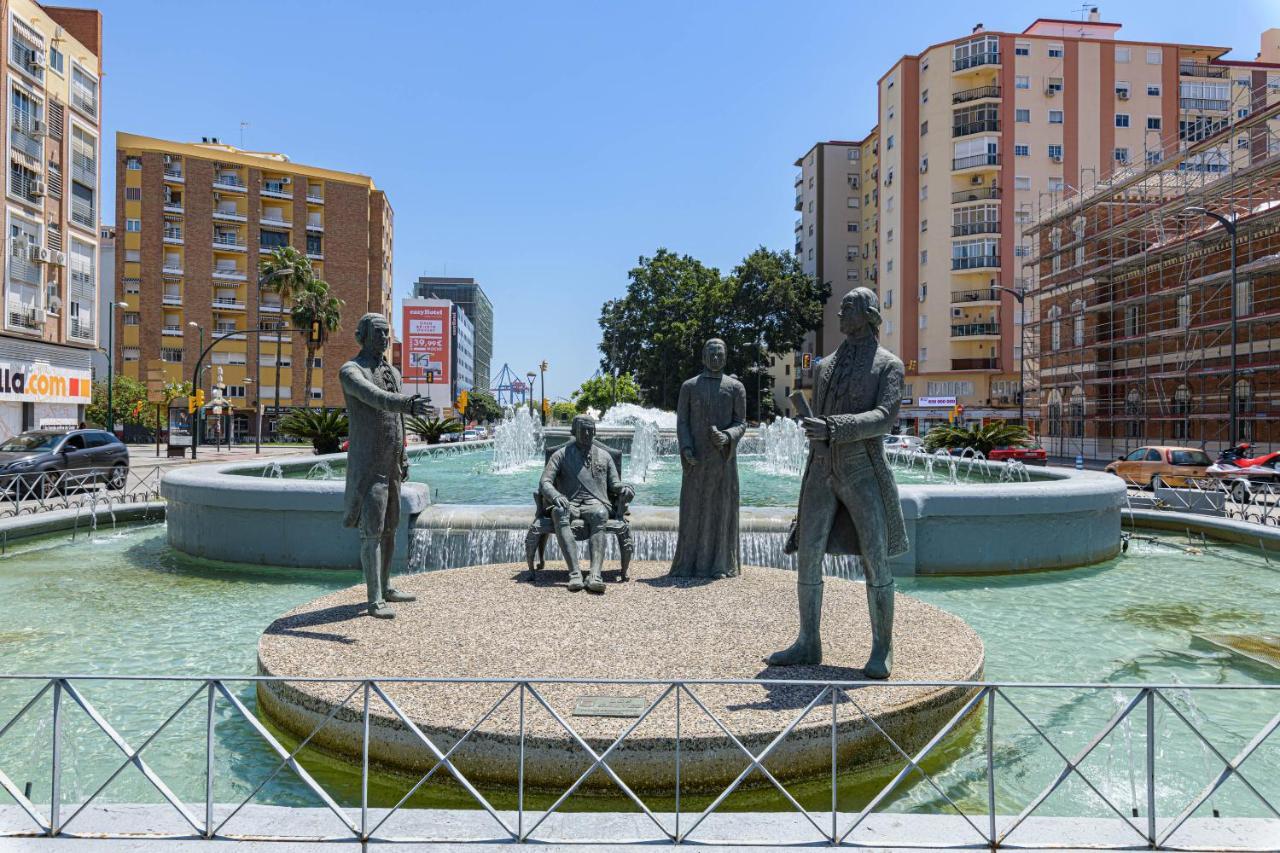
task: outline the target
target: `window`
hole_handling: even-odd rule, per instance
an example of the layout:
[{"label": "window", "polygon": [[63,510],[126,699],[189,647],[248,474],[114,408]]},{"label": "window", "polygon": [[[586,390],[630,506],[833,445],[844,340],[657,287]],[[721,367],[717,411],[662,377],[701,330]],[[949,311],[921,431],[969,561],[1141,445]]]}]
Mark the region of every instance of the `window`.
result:
[{"label": "window", "polygon": [[846,279],[849,281],[858,281],[859,278],[857,270],[853,268],[846,269]]},{"label": "window", "polygon": [[1115,127],[1120,128],[1126,128],[1130,127],[1130,114],[1116,113],[1114,119]]},{"label": "window", "polygon": [[321,388],[312,387],[310,390],[311,399],[318,400],[323,398],[323,389]]},{"label": "window", "polygon": [[927,135],[928,131],[928,121],[926,120],[921,122],[920,129],[920,135],[922,136]]},{"label": "window", "polygon": [[133,347],[124,347],[122,350],[124,361],[128,362],[140,360],[140,352],[139,348]]},{"label": "window", "polygon": [[142,165],[141,158],[136,156],[126,156],[125,161],[127,170],[142,170]]},{"label": "window", "polygon": [[1015,75],[1015,89],[1030,89],[1030,77],[1027,75]]},{"label": "window", "polygon": [[1015,144],[1014,151],[1015,156],[1029,156],[1029,145],[1025,144]]},{"label": "window", "polygon": [[929,90],[924,88],[921,93],[921,103],[928,103],[928,96]]},{"label": "window", "polygon": [[1146,63],[1150,65],[1158,65],[1162,64],[1162,50],[1157,48],[1155,49],[1146,49]]},{"label": "window", "polygon": [[928,261],[928,251],[923,249],[920,253],[920,265],[927,265]]},{"label": "window", "polygon": [[319,235],[306,234],[306,253],[309,255],[323,255],[323,248],[322,237]]},{"label": "window", "polygon": [[1117,46],[1115,49],[1115,62],[1120,63],[1126,63],[1130,62],[1131,54],[1131,49],[1128,47],[1123,47]]},{"label": "window", "polygon": [[856,209],[860,207],[859,200],[856,196],[849,196],[847,199],[847,207],[852,209]]},{"label": "window", "polygon": [[927,298],[927,283],[921,283],[919,290],[919,298],[918,296],[920,302],[925,302]]},{"label": "window", "polygon": [[891,89],[894,87],[895,77],[891,75],[886,79],[886,88]]},{"label": "window", "polygon": [[1177,298],[1177,324],[1179,328],[1185,328],[1190,326],[1190,294],[1183,294]]},{"label": "window", "polygon": [[126,232],[132,232],[137,233],[141,231],[141,224],[140,219],[126,219]]},{"label": "window", "polygon": [[974,382],[966,380],[961,381],[931,381],[926,383],[926,396],[965,397],[974,395]]},{"label": "window", "polygon": [[847,231],[850,233],[855,233],[859,231],[859,223],[851,222],[847,224]]},{"label": "window", "polygon": [[887,229],[886,242],[892,243],[894,239],[894,229]]},{"label": "window", "polygon": [[1247,315],[1253,313],[1252,294],[1251,281],[1247,280],[1237,280],[1235,298],[1236,316],[1238,317]]},{"label": "window", "polygon": [[886,272],[892,272],[894,267],[894,263],[893,259],[889,259],[886,263]]},{"label": "window", "polygon": [[1060,144],[1048,144],[1048,156],[1052,159],[1061,160],[1063,156],[1063,146]]},{"label": "window", "polygon": [[1131,88],[1129,82],[1119,81],[1115,84],[1115,92],[1118,97],[1122,99],[1128,99],[1131,92]]},{"label": "window", "polygon": [[1061,192],[1064,188],[1064,179],[1061,177],[1049,177],[1047,181],[1047,189],[1051,192]]},{"label": "window", "polygon": [[1128,147],[1118,147],[1114,149],[1114,159],[1118,164],[1128,164],[1130,156]]},{"label": "window", "polygon": [[858,160],[860,156],[859,150],[855,148],[850,148],[847,153],[848,160]]},{"label": "window", "polygon": [[1030,123],[1030,108],[1019,108],[1015,110],[1015,123]]},{"label": "window", "polygon": [[887,136],[886,145],[886,150],[892,150],[894,147],[894,136],[891,134]]},{"label": "window", "polygon": [[1027,42],[1015,42],[1015,56],[1030,56],[1030,44]]},{"label": "window", "polygon": [[918,319],[918,326],[921,330],[927,328],[927,315],[921,314]]},{"label": "window", "polygon": [[63,53],[55,47],[51,47],[49,51],[49,67],[60,74],[65,74],[65,57]]},{"label": "window", "polygon": [[289,242],[289,237],[288,233],[265,230],[260,230],[260,247],[269,249],[288,246]]},{"label": "window", "polygon": [[1015,186],[1015,190],[1031,190],[1031,179],[1027,176],[1015,176],[1014,182]]},{"label": "window", "polygon": [[126,200],[137,201],[141,199],[141,187],[127,187],[125,190],[125,196]]},{"label": "window", "polygon": [[140,279],[134,278],[124,278],[124,293],[127,295],[136,295],[140,294]]},{"label": "window", "polygon": [[97,118],[97,81],[73,63],[71,86],[71,105],[85,114]]},{"label": "window", "polygon": [[1063,124],[1063,110],[1048,110],[1048,120],[1050,124]]},{"label": "window", "polygon": [[928,218],[922,218],[920,224],[920,228],[921,232],[926,232],[928,229]]},{"label": "window", "polygon": [[1051,58],[1062,58],[1064,55],[1064,50],[1063,46],[1059,44],[1060,45],[1050,45],[1048,49],[1048,56]]},{"label": "window", "polygon": [[1147,96],[1155,96],[1157,97],[1161,95],[1161,86],[1158,84],[1147,84],[1146,89]]},{"label": "window", "polygon": [[[926,184],[921,186],[919,196],[920,200],[927,200],[928,196],[928,185]],[[928,166],[927,157],[922,161],[921,171],[923,172],[927,171]]]},{"label": "window", "polygon": [[895,117],[895,108],[892,104],[887,107],[887,117],[890,121]]},{"label": "window", "polygon": [[888,308],[892,307],[893,301],[893,290],[891,289],[886,291],[886,294],[884,302],[884,307]]},{"label": "window", "polygon": [[1155,130],[1157,131],[1162,129],[1162,118],[1159,116],[1147,116],[1147,130]]},{"label": "window", "polygon": [[1063,78],[1049,77],[1051,78],[1047,78],[1046,87],[1046,94],[1052,95],[1063,91]]},{"label": "window", "polygon": [[1141,307],[1137,305],[1131,305],[1125,307],[1124,322],[1124,332],[1126,337],[1133,337],[1141,334]]},{"label": "window", "polygon": [[122,323],[126,326],[136,326],[140,324],[140,312],[124,312],[122,316]]}]

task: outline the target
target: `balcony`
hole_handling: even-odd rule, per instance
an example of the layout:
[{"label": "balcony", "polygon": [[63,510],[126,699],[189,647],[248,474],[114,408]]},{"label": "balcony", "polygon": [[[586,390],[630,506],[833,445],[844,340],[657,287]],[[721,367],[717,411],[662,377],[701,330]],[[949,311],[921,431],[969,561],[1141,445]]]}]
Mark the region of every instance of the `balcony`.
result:
[{"label": "balcony", "polygon": [[313,204],[324,204],[324,198],[322,194],[317,193],[317,191],[309,187],[306,192],[306,202]]},{"label": "balcony", "polygon": [[950,301],[952,305],[965,304],[1000,303],[1000,291],[994,288],[984,288],[951,292]]},{"label": "balcony", "polygon": [[174,244],[182,244],[183,240],[183,233],[181,228],[165,228],[163,238],[165,243]]},{"label": "balcony", "polygon": [[7,311],[8,327],[17,329],[38,332],[43,331],[44,319],[44,311],[35,305],[24,303],[18,299],[10,298],[7,305]]},{"label": "balcony", "polygon": [[241,302],[236,298],[220,297],[214,297],[212,301],[215,310],[224,310],[245,311],[246,307],[245,303]]},{"label": "balcony", "polygon": [[96,118],[98,109],[97,92],[73,81],[71,88],[70,101],[72,106],[88,116]]},{"label": "balcony", "polygon": [[96,218],[93,205],[78,198],[71,199],[71,218],[74,223],[86,228],[96,230]]},{"label": "balcony", "polygon": [[215,209],[212,214],[214,220],[243,222],[247,222],[247,216],[233,209]]},{"label": "balcony", "polygon": [[1179,75],[1184,76],[1223,79],[1229,78],[1229,67],[1191,62],[1179,62]]},{"label": "balcony", "polygon": [[10,194],[15,196],[30,204],[40,204],[45,192],[43,183],[38,176],[28,170],[18,170],[16,164],[10,173]]},{"label": "balcony", "polygon": [[283,199],[292,199],[293,196],[290,184],[277,180],[264,180],[260,194],[269,197]]},{"label": "balcony", "polygon": [[309,215],[306,225],[306,229],[312,231],[323,232],[324,228],[322,220],[317,216],[313,218]]},{"label": "balcony", "polygon": [[986,255],[982,256],[976,256],[952,258],[952,271],[959,271],[983,269],[999,268],[1000,262],[998,255]]},{"label": "balcony", "polygon": [[951,370],[956,371],[979,370],[999,370],[998,359],[994,358],[962,358],[962,359],[951,359]]},{"label": "balcony", "polygon": [[244,181],[238,175],[230,174],[218,174],[213,179],[213,189],[237,192],[246,192],[246,186]]},{"label": "balcony", "polygon": [[281,303],[260,303],[258,307],[259,312],[276,313],[280,313],[283,311],[283,307]]},{"label": "balcony", "polygon": [[184,205],[180,202],[166,201],[163,206],[164,212],[169,213],[175,213],[180,214],[184,212]]},{"label": "balcony", "polygon": [[998,153],[991,153],[989,152],[953,159],[952,171],[959,171],[982,167],[998,166],[1000,162],[1000,158]]},{"label": "balcony", "polygon": [[950,328],[950,338],[975,338],[1000,337],[1000,327],[998,323],[988,322],[953,325]]},{"label": "balcony", "polygon": [[324,258],[323,252],[319,250],[313,250],[309,248],[306,252],[306,257],[311,260],[323,260]]},{"label": "balcony", "polygon": [[982,234],[994,234],[999,233],[1000,229],[999,223],[995,221],[983,221],[981,222],[974,222],[964,223],[952,226],[952,237],[958,237]]},{"label": "balcony", "polygon": [[162,335],[169,336],[183,336],[183,329],[181,325],[171,325],[167,324],[162,327]]},{"label": "balcony", "polygon": [[162,271],[163,275],[182,276],[183,272],[181,261],[172,261],[167,259],[163,262]]},{"label": "balcony", "polygon": [[1001,98],[1001,86],[990,85],[967,89],[955,92],[952,96],[952,104],[955,105],[985,99],[997,99]]},{"label": "balcony", "polygon": [[796,211],[803,211],[803,195],[797,195],[795,200],[794,209]]},{"label": "balcony", "polygon": [[997,200],[1001,197],[999,187],[991,186],[989,187],[976,187],[972,189],[955,192],[952,193],[952,204],[959,204],[971,202],[991,200]]},{"label": "balcony", "polygon": [[1180,100],[1180,109],[1191,111],[1205,111],[1228,112],[1231,106],[1229,101],[1224,99],[1216,99],[1194,98],[1182,97]]},{"label": "balcony", "polygon": [[72,160],[71,177],[86,187],[96,187],[97,179],[97,173],[96,158],[77,152],[72,152]]},{"label": "balcony", "polygon": [[212,278],[217,279],[243,281],[247,280],[247,275],[244,270],[237,267],[215,266],[212,272]]},{"label": "balcony", "polygon": [[995,119],[987,119],[978,121],[962,123],[953,125],[953,138],[958,137],[987,132],[999,132],[999,121]]},{"label": "balcony", "polygon": [[35,128],[42,123],[33,120],[21,113],[14,112],[12,119],[11,144],[13,149],[37,164],[43,162],[43,142]]},{"label": "balcony", "polygon": [[213,248],[219,251],[246,251],[246,243],[236,235],[215,235],[212,242]]},{"label": "balcony", "polygon": [[268,216],[264,214],[261,220],[261,224],[270,227],[275,227],[285,229],[289,229],[293,226],[291,220],[286,219],[279,217]]},{"label": "balcony", "polygon": [[1000,56],[999,51],[985,51],[987,52],[977,53],[961,58],[953,59],[953,72],[958,72],[977,67],[1000,64]]},{"label": "balcony", "polygon": [[170,166],[166,166],[164,170],[164,181],[184,183],[184,175],[181,169]]},{"label": "balcony", "polygon": [[164,292],[162,299],[164,305],[181,306],[182,302],[181,292]]}]

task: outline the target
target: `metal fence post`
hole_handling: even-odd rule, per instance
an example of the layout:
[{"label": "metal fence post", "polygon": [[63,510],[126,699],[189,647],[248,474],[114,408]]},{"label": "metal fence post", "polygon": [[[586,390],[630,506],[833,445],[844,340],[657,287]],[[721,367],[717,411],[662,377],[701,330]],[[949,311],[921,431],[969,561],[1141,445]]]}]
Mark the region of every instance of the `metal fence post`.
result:
[{"label": "metal fence post", "polygon": [[1146,741],[1147,815],[1148,840],[1151,847],[1156,847],[1156,812],[1155,775],[1155,707],[1154,703],[1155,693],[1153,689],[1145,688],[1147,737]]},{"label": "metal fence post", "polygon": [[997,845],[995,785],[994,742],[996,688],[988,688],[987,694],[986,735],[986,756],[987,774],[989,843],[994,850]]},{"label": "metal fence post", "polygon": [[525,704],[526,682],[521,681],[519,692],[519,751],[517,804],[518,808],[517,821],[517,843],[524,843],[526,839],[523,830],[524,808],[524,780],[525,758]]},{"label": "metal fence post", "polygon": [[837,747],[837,710],[838,692],[833,685],[831,691],[831,740],[830,744],[831,758],[831,794],[832,828],[831,841],[833,845],[838,843],[838,824],[837,820],[838,810],[837,794],[838,790],[837,773],[838,768]]},{"label": "metal fence post", "polygon": [[368,798],[369,764],[370,722],[370,698],[371,688],[370,683],[367,679],[364,683],[363,698],[362,744],[361,790],[361,813],[360,836],[362,842],[367,842],[369,837],[368,828]]},{"label": "metal fence post", "polygon": [[214,739],[215,685],[213,680],[206,681],[207,696],[206,733],[206,781],[205,804],[205,826],[204,837],[212,840],[214,828],[213,812],[214,808],[214,777],[213,773],[214,757]]},{"label": "metal fence post", "polygon": [[54,683],[53,703],[52,740],[51,797],[49,834],[54,837],[58,834],[60,827],[61,775],[61,714],[62,680],[57,678]]}]

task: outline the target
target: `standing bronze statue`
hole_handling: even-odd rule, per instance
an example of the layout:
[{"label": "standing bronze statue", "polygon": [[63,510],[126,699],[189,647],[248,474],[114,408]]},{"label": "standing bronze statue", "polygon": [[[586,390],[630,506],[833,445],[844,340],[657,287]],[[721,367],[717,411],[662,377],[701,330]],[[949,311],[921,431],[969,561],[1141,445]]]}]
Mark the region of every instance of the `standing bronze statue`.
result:
[{"label": "standing bronze statue", "polygon": [[420,416],[427,414],[428,404],[420,396],[401,394],[401,374],[384,359],[391,333],[386,317],[371,312],[360,319],[355,334],[362,351],[342,366],[339,374],[348,412],[350,445],[346,475],[344,526],[359,528],[361,540],[361,565],[366,579],[369,615],[380,618],[394,618],[394,609],[387,603],[415,601],[414,596],[399,592],[390,586],[390,571],[399,521],[401,484],[408,472],[403,418],[405,414]]},{"label": "standing bronze statue", "polygon": [[703,346],[704,371],[681,385],[677,408],[677,435],[683,470],[680,496],[679,533],[670,576],[679,577],[718,578],[737,576],[740,572],[739,539],[739,484],[736,450],[745,429],[746,390],[741,382],[723,373],[727,358],[725,342],[713,338]]},{"label": "standing bronze statue", "polygon": [[[606,527],[611,515],[620,519],[635,493],[632,487],[622,482],[611,455],[595,443],[596,421],[588,415],[578,415],[573,419],[571,429],[574,440],[555,451],[546,462],[538,490],[550,508],[557,540],[569,570],[568,590],[575,592],[584,589],[598,594],[606,591],[602,573],[608,531]],[[573,528],[576,524],[586,526],[589,545],[590,573],[585,582],[579,566]]]},{"label": "standing bronze statue", "polygon": [[798,553],[799,637],[792,646],[767,658],[771,666],[818,664],[823,659],[820,629],[823,583],[822,561],[825,554],[859,555],[865,576],[873,645],[863,673],[869,678],[886,679],[892,670],[892,631],[894,607],[894,582],[888,559],[907,550],[908,545],[897,487],[884,457],[882,437],[895,425],[903,389],[904,369],[901,360],[877,343],[880,319],[876,295],[867,288],[856,288],[842,299],[839,328],[846,337],[835,353],[821,361],[814,386],[814,412],[802,421],[810,446],[796,517],[786,551]]}]

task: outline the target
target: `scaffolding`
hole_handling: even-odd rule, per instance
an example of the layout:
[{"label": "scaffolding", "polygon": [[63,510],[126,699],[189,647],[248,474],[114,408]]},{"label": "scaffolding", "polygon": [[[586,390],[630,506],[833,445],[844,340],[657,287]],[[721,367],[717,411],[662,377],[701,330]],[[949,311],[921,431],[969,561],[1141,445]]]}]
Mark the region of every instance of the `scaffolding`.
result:
[{"label": "scaffolding", "polygon": [[[1087,169],[1061,194],[1042,196],[1036,221],[1024,231],[1025,274],[1034,304],[1027,386],[1028,408],[1039,413],[1041,440],[1052,455],[1115,458],[1145,445],[1185,445],[1216,452],[1234,440],[1266,444],[1280,441],[1280,169],[1280,73],[1252,69],[1247,80],[1232,80],[1230,101],[1184,102],[1179,126],[1161,135],[1151,132],[1141,160],[1086,185]],[[1232,229],[1235,233],[1236,289],[1232,292]]]}]

